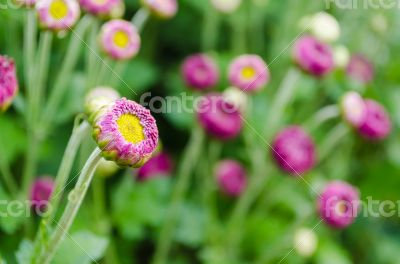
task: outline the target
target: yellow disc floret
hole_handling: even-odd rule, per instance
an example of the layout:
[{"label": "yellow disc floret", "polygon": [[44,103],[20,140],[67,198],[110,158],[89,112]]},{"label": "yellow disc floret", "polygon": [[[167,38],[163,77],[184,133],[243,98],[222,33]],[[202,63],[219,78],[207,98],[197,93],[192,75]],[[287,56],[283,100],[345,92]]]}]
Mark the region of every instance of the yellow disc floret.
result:
[{"label": "yellow disc floret", "polygon": [[255,70],[253,67],[248,66],[243,68],[241,73],[243,77],[243,78],[247,79],[251,79],[252,78],[256,75],[256,71]]},{"label": "yellow disc floret", "polygon": [[56,19],[62,19],[66,17],[68,13],[68,7],[64,0],[56,0],[52,2],[50,6],[49,12],[52,17]]},{"label": "yellow disc floret", "polygon": [[121,48],[123,48],[127,46],[129,42],[129,38],[128,34],[124,31],[118,31],[114,34],[113,38],[114,44]]},{"label": "yellow disc floret", "polygon": [[139,143],[145,139],[145,136],[143,131],[143,127],[140,122],[139,118],[134,115],[130,114],[122,114],[117,121],[117,123],[119,131],[124,139],[129,142],[133,144],[135,144]]}]

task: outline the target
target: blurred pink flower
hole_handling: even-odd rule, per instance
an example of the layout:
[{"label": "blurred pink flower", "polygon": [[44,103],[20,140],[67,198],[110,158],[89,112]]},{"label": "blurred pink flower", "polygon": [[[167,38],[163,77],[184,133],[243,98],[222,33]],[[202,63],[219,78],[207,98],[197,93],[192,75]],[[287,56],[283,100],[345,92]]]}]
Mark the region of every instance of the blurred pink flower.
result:
[{"label": "blurred pink flower", "polygon": [[390,134],[391,130],[391,122],[387,112],[383,106],[377,102],[373,100],[365,100],[366,108],[366,116],[360,124],[358,128],[359,133],[363,136],[369,139],[374,140],[380,140],[386,138]]},{"label": "blurred pink flower", "polygon": [[82,9],[96,16],[105,17],[117,18],[122,16],[125,8],[124,3],[122,0],[104,0],[100,1],[96,0],[79,0]]},{"label": "blurred pink flower", "polygon": [[352,56],[346,70],[347,75],[351,78],[362,83],[362,84],[366,84],[372,81],[374,77],[375,73],[374,66],[365,56],[358,54]]},{"label": "blurred pink flower", "polygon": [[141,0],[143,6],[147,7],[152,13],[161,18],[166,19],[173,17],[177,13],[178,9],[178,5],[176,0]]},{"label": "blurred pink flower", "polygon": [[10,58],[0,55],[0,112],[5,111],[9,106],[16,95],[19,89],[14,60]]},{"label": "blurred pink flower", "polygon": [[48,203],[51,195],[54,190],[55,184],[53,178],[48,176],[38,178],[31,187],[30,196],[31,204],[34,210],[39,213],[40,212],[44,212],[47,208]]},{"label": "blurred pink flower", "polygon": [[205,90],[213,87],[217,84],[219,77],[219,72],[218,67],[216,63],[213,58],[205,54],[196,54],[186,58],[183,64],[182,69],[182,75],[186,85],[197,90]]},{"label": "blurred pink flower", "polygon": [[317,204],[320,217],[329,225],[335,228],[341,229],[346,227],[353,223],[358,214],[359,210],[359,195],[358,190],[346,182],[336,181],[328,184],[323,191],[318,200],[318,204]]},{"label": "blurred pink flower", "polygon": [[329,73],[333,70],[334,66],[333,53],[331,48],[329,45],[319,41],[315,38],[307,35],[298,39],[295,44],[294,47],[293,55],[295,63],[303,70],[308,73],[317,77],[321,77]]},{"label": "blurred pink flower", "polygon": [[53,30],[68,30],[75,25],[78,20],[80,16],[80,8],[78,2],[74,0],[39,0],[36,4],[36,8],[38,13],[38,17],[41,25],[46,28]]},{"label": "blurred pink flower", "polygon": [[160,153],[159,153],[154,156],[140,168],[139,168],[137,172],[137,176],[139,181],[144,181],[159,176],[167,176],[171,175],[174,166],[172,160],[168,154],[164,152]]},{"label": "blurred pink flower", "polygon": [[247,177],[245,169],[241,165],[241,164],[236,161],[232,160],[223,160],[217,164],[216,171],[216,175],[219,187],[225,194],[229,196],[236,197],[241,195],[245,189],[247,185]]}]

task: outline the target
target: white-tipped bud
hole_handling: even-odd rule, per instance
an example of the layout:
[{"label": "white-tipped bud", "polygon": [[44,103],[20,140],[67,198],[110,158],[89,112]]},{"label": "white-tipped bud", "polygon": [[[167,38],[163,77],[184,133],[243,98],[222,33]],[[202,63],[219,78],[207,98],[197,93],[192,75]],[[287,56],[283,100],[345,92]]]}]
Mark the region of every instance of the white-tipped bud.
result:
[{"label": "white-tipped bud", "polygon": [[109,161],[103,158],[102,158],[99,163],[95,173],[97,176],[104,177],[109,177],[113,175],[119,170],[119,166],[113,161]]},{"label": "white-tipped bud", "polygon": [[341,45],[337,45],[339,46],[334,47],[334,58],[335,66],[339,68],[346,68],[350,60],[350,53],[346,46]]},{"label": "white-tipped bud", "polygon": [[339,23],[336,18],[329,14],[325,12],[320,12],[309,17],[305,17],[300,20],[300,24],[303,30],[309,31],[311,34],[321,41],[328,43],[334,42],[338,40],[340,36],[341,29]]},{"label": "white-tipped bud", "polygon": [[310,229],[306,228],[301,228],[296,231],[294,237],[294,241],[293,241],[296,252],[300,255],[306,257],[312,256],[316,250],[318,243],[318,238],[314,231]]},{"label": "white-tipped bud", "polygon": [[87,94],[85,100],[85,112],[89,117],[89,119],[96,113],[104,106],[107,105],[120,98],[120,94],[114,89],[109,87],[96,87]]},{"label": "white-tipped bud", "polygon": [[237,10],[241,3],[241,0],[211,0],[211,4],[219,11],[225,13],[232,13]]},{"label": "white-tipped bud", "polygon": [[245,112],[248,106],[248,101],[247,94],[241,90],[235,87],[229,87],[224,91],[223,96],[226,101],[235,106],[235,108],[236,108],[243,113],[244,112]]}]

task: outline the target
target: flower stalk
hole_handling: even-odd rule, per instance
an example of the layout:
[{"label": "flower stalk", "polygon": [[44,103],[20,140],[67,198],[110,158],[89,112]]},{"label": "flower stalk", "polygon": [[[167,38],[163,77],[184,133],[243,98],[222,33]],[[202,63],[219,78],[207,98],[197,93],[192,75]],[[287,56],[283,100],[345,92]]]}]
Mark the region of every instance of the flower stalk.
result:
[{"label": "flower stalk", "polygon": [[60,245],[65,238],[76,216],[86,194],[91,182],[96,168],[101,158],[101,150],[97,147],[92,153],[82,170],[75,187],[68,195],[68,203],[61,217],[60,221],[56,224],[56,228],[54,232],[51,236],[50,240],[45,250],[41,251],[41,254],[38,259],[37,263],[47,264],[51,261]]},{"label": "flower stalk", "polygon": [[182,201],[190,184],[191,173],[195,163],[197,161],[200,154],[200,150],[204,140],[204,134],[200,127],[196,126],[192,132],[191,138],[183,154],[183,160],[181,161],[178,173],[177,181],[174,188],[171,201],[167,212],[166,219],[162,227],[156,247],[156,251],[152,263],[155,264],[163,264],[167,263],[168,255],[171,245],[177,218]]}]

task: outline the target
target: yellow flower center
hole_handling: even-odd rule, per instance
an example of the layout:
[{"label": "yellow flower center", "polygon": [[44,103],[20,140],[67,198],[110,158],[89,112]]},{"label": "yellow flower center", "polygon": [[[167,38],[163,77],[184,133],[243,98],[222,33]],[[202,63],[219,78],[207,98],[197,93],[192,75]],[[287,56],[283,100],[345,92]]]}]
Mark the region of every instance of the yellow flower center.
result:
[{"label": "yellow flower center", "polygon": [[243,78],[247,79],[251,79],[251,78],[255,77],[256,73],[255,69],[253,67],[247,66],[243,68],[241,73]]},{"label": "yellow flower center", "polygon": [[139,143],[145,139],[145,136],[143,131],[143,127],[140,122],[139,118],[134,115],[130,114],[122,114],[117,121],[117,123],[119,131],[125,140],[131,143],[135,144]]},{"label": "yellow flower center", "polygon": [[49,12],[52,17],[56,19],[62,19],[66,17],[68,13],[68,7],[66,3],[62,0],[56,0],[52,2],[49,9]]},{"label": "yellow flower center", "polygon": [[128,44],[129,42],[129,38],[128,34],[124,31],[117,31],[114,35],[113,40],[115,44],[116,45],[121,48],[125,48]]},{"label": "yellow flower center", "polygon": [[347,207],[346,202],[342,201],[340,201],[336,204],[335,209],[336,213],[340,215],[344,215],[346,213],[347,209]]}]

